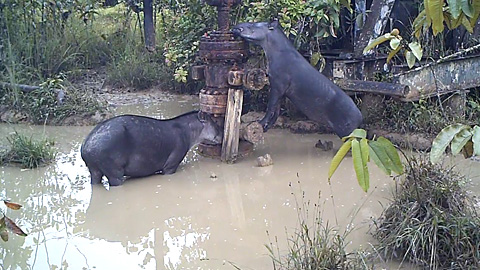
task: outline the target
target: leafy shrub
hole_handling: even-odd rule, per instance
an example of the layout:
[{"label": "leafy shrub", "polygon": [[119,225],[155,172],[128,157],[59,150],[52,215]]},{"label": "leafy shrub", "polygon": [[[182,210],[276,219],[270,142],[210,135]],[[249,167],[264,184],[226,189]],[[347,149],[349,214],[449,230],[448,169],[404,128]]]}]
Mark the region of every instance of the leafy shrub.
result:
[{"label": "leafy shrub", "polygon": [[452,169],[430,163],[426,157],[410,158],[407,163],[406,172],[398,182],[393,194],[392,202],[383,212],[380,218],[375,221],[375,230],[373,235],[379,242],[377,250],[387,258],[398,258],[409,261],[429,269],[480,269],[480,218],[475,207],[475,200],[468,195],[463,185],[468,180]]},{"label": "leafy shrub", "polygon": [[12,163],[16,163],[25,168],[34,168],[50,163],[55,157],[55,152],[53,148],[54,142],[46,139],[42,140],[33,140],[32,137],[28,137],[17,132],[7,138],[10,146],[10,150],[0,154],[0,164]]}]

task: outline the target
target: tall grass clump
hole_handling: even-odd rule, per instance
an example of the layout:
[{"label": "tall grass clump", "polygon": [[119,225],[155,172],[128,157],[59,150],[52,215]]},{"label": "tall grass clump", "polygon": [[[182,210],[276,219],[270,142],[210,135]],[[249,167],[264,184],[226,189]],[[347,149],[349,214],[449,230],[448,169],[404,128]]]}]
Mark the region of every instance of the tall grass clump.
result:
[{"label": "tall grass clump", "polygon": [[[346,229],[342,232],[322,219],[322,212],[318,203],[311,205],[310,202],[304,202],[303,206],[299,206],[297,201],[298,226],[292,235],[287,236],[287,251],[282,254],[278,247],[278,239],[275,245],[272,243],[266,246],[269,252],[275,269],[282,270],[305,269],[319,270],[335,269],[342,270],[359,269],[372,269],[366,261],[366,255],[359,252],[351,252],[347,251],[348,242],[346,239],[350,231]],[[310,212],[313,208],[313,217]]]},{"label": "tall grass clump", "polygon": [[389,259],[398,258],[418,265],[427,269],[480,269],[480,218],[475,208],[475,200],[468,195],[464,186],[467,179],[452,168],[446,168],[441,165],[434,165],[428,161],[427,157],[410,158],[407,163],[405,175],[398,181],[391,204],[384,210],[381,216],[375,223],[373,235],[379,242],[377,249],[382,255]]},{"label": "tall grass clump", "polygon": [[53,148],[54,142],[51,140],[46,139],[40,140],[34,140],[31,136],[29,137],[16,132],[7,138],[10,148],[8,151],[0,152],[0,164],[18,164],[24,168],[36,168],[48,164],[54,160],[56,153]]}]

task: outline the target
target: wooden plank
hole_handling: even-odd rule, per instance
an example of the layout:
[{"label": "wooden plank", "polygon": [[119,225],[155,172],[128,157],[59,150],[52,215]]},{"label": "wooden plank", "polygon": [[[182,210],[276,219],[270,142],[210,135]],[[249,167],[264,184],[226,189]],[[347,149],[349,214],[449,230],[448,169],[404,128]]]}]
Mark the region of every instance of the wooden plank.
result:
[{"label": "wooden plank", "polygon": [[224,133],[222,147],[221,159],[223,162],[232,163],[235,161],[238,155],[239,133],[241,112],[242,108],[243,98],[243,90],[230,88],[228,92],[228,97],[224,128]]}]

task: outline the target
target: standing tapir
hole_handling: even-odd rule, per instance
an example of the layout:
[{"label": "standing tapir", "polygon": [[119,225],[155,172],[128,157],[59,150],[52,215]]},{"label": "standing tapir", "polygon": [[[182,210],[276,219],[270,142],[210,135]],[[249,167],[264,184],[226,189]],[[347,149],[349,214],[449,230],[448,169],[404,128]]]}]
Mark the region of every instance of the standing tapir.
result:
[{"label": "standing tapir", "polygon": [[244,23],[236,25],[232,30],[235,35],[262,47],[267,59],[269,80],[271,88],[265,116],[260,122],[266,132],[275,122],[280,113],[280,102],[284,96],[288,97],[296,107],[312,120],[319,122],[326,120],[336,134],[340,137],[347,136],[362,123],[362,114],[349,96],[336,85],[310,65],[305,59],[295,48],[283,32],[277,21],[270,22]]},{"label": "standing tapir", "polygon": [[124,176],[131,177],[142,177],[154,174],[174,174],[190,148],[201,142],[217,144],[222,142],[222,132],[209,115],[201,112],[193,111],[168,120],[161,120],[142,116],[130,115],[122,115],[106,120],[95,127],[86,138],[81,147],[81,155],[90,172],[92,184],[100,183],[104,175],[108,178],[109,184],[113,186],[121,185],[124,181]]}]

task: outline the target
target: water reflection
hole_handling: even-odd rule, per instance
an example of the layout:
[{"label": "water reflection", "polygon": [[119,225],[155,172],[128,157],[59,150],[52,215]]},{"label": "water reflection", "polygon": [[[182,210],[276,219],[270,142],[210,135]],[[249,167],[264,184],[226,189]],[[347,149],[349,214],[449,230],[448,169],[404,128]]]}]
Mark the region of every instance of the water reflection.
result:
[{"label": "water reflection", "polygon": [[[381,206],[378,201],[387,202],[392,181],[376,169],[371,170],[372,193],[364,194],[357,185],[350,159],[337,170],[330,187],[325,179],[333,152],[323,152],[313,147],[320,135],[293,135],[287,131],[271,130],[266,134],[265,144],[257,146],[254,155],[244,158],[234,165],[222,164],[218,161],[201,157],[194,151],[190,152],[176,174],[165,176],[159,175],[126,181],[124,185],[106,190],[100,185],[90,186],[88,171],[79,154],[80,144],[93,127],[50,127],[15,125],[0,125],[0,140],[13,130],[28,132],[36,137],[46,136],[55,139],[59,154],[54,165],[34,170],[23,170],[12,167],[0,167],[0,196],[25,205],[20,211],[9,211],[8,215],[30,234],[26,237],[13,237],[6,243],[2,243],[0,262],[4,269],[200,269],[234,269],[232,263],[242,269],[271,269],[271,261],[263,244],[270,243],[266,232],[279,239],[280,248],[285,247],[285,229],[292,233],[297,224],[297,203],[303,200],[317,202],[319,190],[322,194],[323,217],[334,225],[356,227],[350,236],[353,246],[366,245],[371,240],[366,233],[369,218],[380,214]],[[164,102],[142,105],[129,105],[116,108],[117,113],[132,113],[167,118],[189,111],[197,106],[194,99],[181,102],[173,98]],[[474,192],[479,194],[478,181],[480,165],[463,161],[463,170],[477,176],[473,185]],[[273,157],[274,166],[260,168],[255,166],[255,157],[268,153]],[[337,149],[341,142],[334,136],[320,136],[333,141]]]}]

